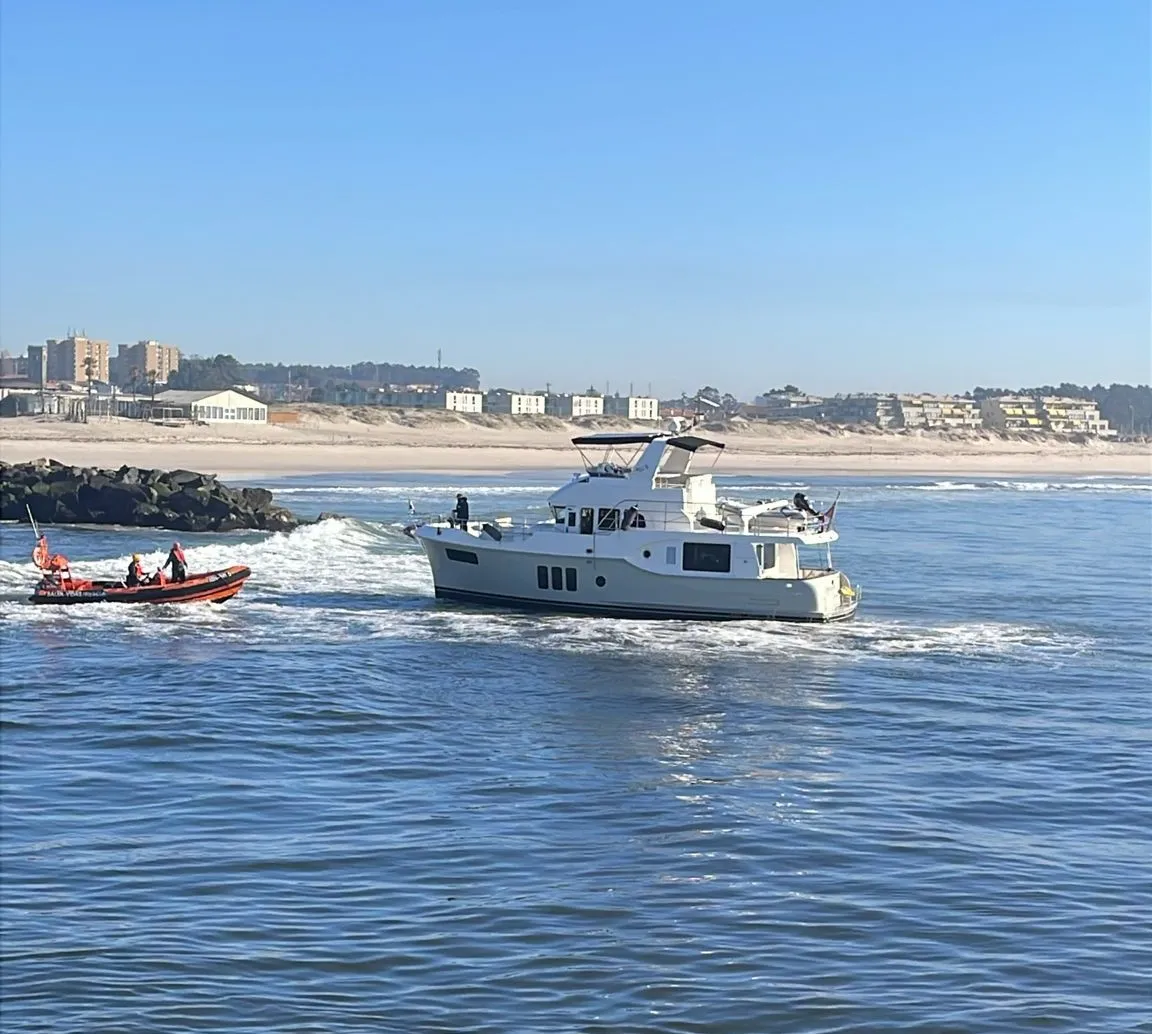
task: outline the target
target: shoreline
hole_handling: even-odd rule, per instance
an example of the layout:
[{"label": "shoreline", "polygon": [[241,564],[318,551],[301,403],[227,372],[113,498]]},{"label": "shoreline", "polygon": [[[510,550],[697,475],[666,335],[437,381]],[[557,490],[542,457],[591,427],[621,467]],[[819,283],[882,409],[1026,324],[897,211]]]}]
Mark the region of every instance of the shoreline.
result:
[{"label": "shoreline", "polygon": [[[247,441],[243,440],[165,441],[71,436],[0,438],[0,458],[9,463],[51,458],[75,466],[181,468],[235,478],[282,477],[296,475],[356,473],[419,473],[491,475],[532,472],[561,472],[565,477],[582,465],[571,443],[538,445],[479,442],[409,443],[370,441]],[[1081,476],[1152,476],[1152,450],[1109,450],[1057,446],[1046,449],[948,451],[844,448],[848,443],[806,443],[799,449],[785,442],[730,440],[712,469],[718,475],[789,473],[852,476]]]}]

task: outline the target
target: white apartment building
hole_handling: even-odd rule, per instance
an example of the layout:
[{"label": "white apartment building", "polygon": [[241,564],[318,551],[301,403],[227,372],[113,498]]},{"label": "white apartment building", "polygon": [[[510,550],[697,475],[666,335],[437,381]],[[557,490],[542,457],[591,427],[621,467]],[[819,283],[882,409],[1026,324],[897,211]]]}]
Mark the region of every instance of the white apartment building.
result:
[{"label": "white apartment building", "polygon": [[1104,437],[1116,436],[1118,432],[1110,427],[1108,421],[1101,417],[1097,404],[1092,400],[1057,397],[1045,397],[1040,400],[1040,408],[1048,430],[1061,434],[1083,434]]},{"label": "white apartment building", "polygon": [[893,395],[863,394],[851,394],[825,398],[823,409],[823,419],[835,424],[867,424],[885,428],[900,426],[901,417],[899,400]]},{"label": "white apartment building", "polygon": [[515,415],[544,415],[546,411],[546,396],[542,394],[526,394],[498,391],[490,391],[485,395],[484,407],[487,412]]},{"label": "white apartment building", "polygon": [[980,408],[974,400],[956,396],[923,395],[900,395],[897,399],[904,427],[913,428],[946,429],[969,429],[983,427],[983,419]]},{"label": "white apartment building", "polygon": [[1003,396],[981,400],[981,412],[985,423],[988,427],[1002,430],[1037,431],[1045,429],[1045,422],[1036,399],[1028,396]]},{"label": "white apartment building", "polygon": [[479,392],[471,391],[448,391],[443,393],[444,407],[450,411],[466,413],[483,413],[484,396]]},{"label": "white apartment building", "polygon": [[608,396],[603,399],[603,411],[605,415],[623,417],[631,421],[644,422],[657,422],[659,418],[659,400],[655,398],[636,396],[617,396]]},{"label": "white apartment building", "polygon": [[565,395],[547,395],[545,412],[550,415],[567,418],[604,415],[604,398],[599,395]]}]

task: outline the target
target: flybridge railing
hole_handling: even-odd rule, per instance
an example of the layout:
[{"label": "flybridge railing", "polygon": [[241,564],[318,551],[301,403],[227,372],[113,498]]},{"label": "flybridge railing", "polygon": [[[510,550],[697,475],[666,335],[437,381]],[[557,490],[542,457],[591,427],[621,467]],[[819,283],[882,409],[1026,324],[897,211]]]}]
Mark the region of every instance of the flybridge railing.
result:
[{"label": "flybridge railing", "polygon": [[[596,536],[646,531],[744,533],[744,523],[739,513],[710,503],[697,504],[625,497],[611,506],[566,507],[563,520],[503,516],[469,519],[465,530],[475,534],[484,534],[486,528],[496,528],[501,538],[521,539],[536,534],[580,534]],[[827,529],[823,517],[804,518],[774,510],[751,517],[747,533],[767,535],[818,533]],[[413,517],[413,524],[446,524],[458,528],[462,525],[450,514]],[[591,528],[582,517],[582,511],[591,510]]]}]

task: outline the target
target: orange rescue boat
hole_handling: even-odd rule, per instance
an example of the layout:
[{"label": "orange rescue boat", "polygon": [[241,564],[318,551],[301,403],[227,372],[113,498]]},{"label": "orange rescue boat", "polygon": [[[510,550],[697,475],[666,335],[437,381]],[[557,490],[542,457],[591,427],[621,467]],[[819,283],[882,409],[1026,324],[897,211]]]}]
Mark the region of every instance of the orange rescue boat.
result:
[{"label": "orange rescue boat", "polygon": [[247,566],[235,565],[220,570],[187,575],[182,581],[167,580],[160,571],[153,578],[132,587],[123,581],[82,579],[72,575],[67,558],[60,554],[50,554],[45,535],[40,535],[32,555],[34,562],[45,574],[29,599],[32,603],[61,605],[102,602],[159,604],[203,602],[222,602],[234,596],[240,591],[251,572]]}]

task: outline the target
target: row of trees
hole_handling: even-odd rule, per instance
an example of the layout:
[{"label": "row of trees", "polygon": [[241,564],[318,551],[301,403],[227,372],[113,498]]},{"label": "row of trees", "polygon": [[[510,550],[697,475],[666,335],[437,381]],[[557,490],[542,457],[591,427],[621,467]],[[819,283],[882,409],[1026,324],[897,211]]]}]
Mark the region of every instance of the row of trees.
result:
[{"label": "row of trees", "polygon": [[480,376],[477,370],[470,368],[419,366],[366,362],[342,366],[294,365],[263,363],[242,363],[230,354],[220,354],[213,357],[187,357],[182,360],[179,370],[171,376],[168,386],[173,389],[204,390],[226,388],[236,384],[295,384],[316,387],[334,383],[351,385],[432,384],[449,389],[479,388]]}]

